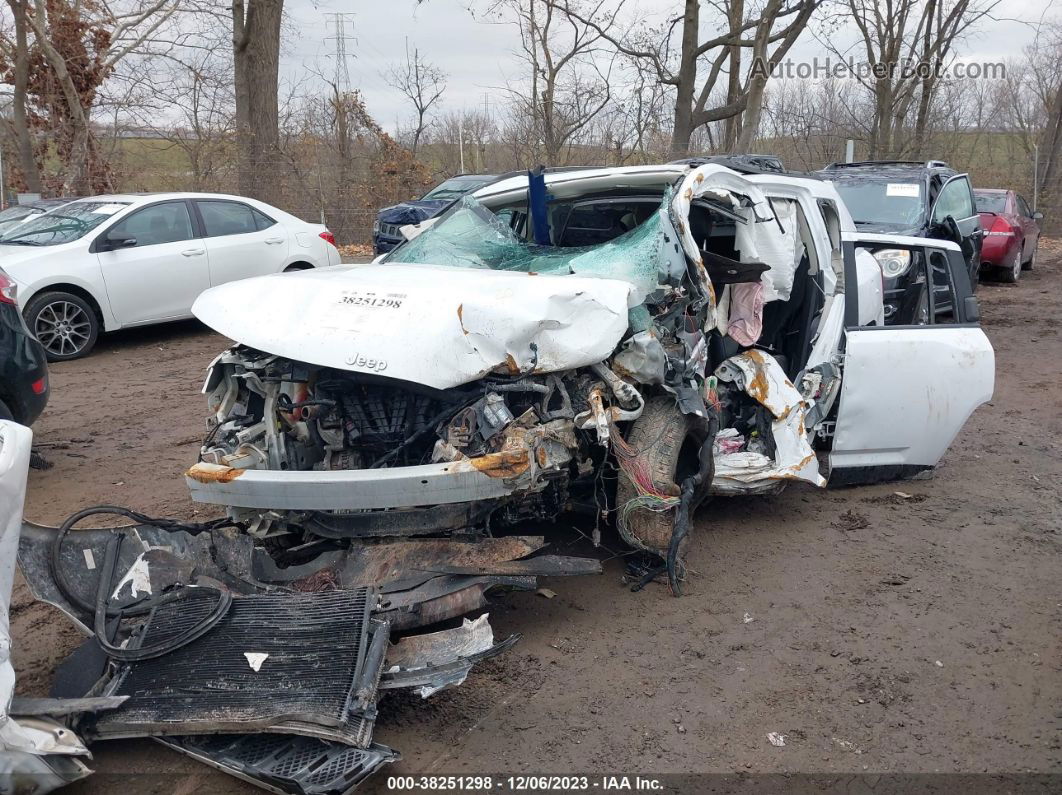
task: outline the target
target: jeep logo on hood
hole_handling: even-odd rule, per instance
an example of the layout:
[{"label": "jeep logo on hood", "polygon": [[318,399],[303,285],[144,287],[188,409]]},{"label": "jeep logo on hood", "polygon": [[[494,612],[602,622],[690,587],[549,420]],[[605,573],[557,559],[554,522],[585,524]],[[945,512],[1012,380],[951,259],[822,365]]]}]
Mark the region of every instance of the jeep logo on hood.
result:
[{"label": "jeep logo on hood", "polygon": [[354,353],[346,357],[346,364],[353,367],[363,368],[379,372],[385,371],[387,367],[387,363],[384,359],[367,358],[363,355],[358,353]]}]

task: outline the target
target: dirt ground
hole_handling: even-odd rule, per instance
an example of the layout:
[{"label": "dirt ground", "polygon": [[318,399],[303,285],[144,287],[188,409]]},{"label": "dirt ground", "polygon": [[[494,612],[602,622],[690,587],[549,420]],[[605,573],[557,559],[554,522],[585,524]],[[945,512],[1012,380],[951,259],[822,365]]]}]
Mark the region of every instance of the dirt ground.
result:
[{"label": "dirt ground", "polygon": [[[424,700],[391,696],[383,702],[375,738],[405,755],[386,774],[837,772],[1061,772],[1062,457],[1062,243],[1044,241],[1037,267],[1015,286],[987,283],[979,290],[984,323],[998,356],[995,398],[975,413],[932,480],[825,491],[794,487],[773,498],[716,499],[698,513],[687,595],[676,600],[660,585],[632,594],[621,581],[623,558],[610,558],[603,577],[548,581],[555,598],[521,592],[497,599],[490,616],[497,636],[523,635],[514,650],[474,671],[464,685]],[[53,366],[51,406],[34,430],[52,470],[31,472],[26,517],[53,524],[87,504],[118,503],[152,515],[195,516],[180,474],[194,460],[205,421],[200,386],[206,364],[226,345],[223,339],[192,322],[108,336],[89,359]],[[252,788],[146,741],[103,742],[94,747],[96,773],[70,792],[252,792]],[[80,639],[60,615],[33,600],[20,583],[11,612],[20,692],[45,692],[54,666]],[[573,535],[563,523],[554,536],[563,547]],[[769,744],[768,732],[786,734],[785,748]],[[385,792],[384,774],[365,789]],[[609,550],[621,551],[615,536],[605,536]]]}]

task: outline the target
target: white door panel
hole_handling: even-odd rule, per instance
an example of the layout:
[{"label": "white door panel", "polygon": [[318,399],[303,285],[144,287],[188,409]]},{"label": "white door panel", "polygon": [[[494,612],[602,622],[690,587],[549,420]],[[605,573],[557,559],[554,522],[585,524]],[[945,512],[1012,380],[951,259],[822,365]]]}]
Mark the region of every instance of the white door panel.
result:
[{"label": "white door panel", "polygon": [[206,250],[202,240],[195,239],[176,242],[104,251],[97,254],[112,311],[119,324],[128,325],[189,316],[191,307],[199,294],[210,287]]},{"label": "white door panel", "polygon": [[284,226],[244,203],[218,199],[200,199],[195,202],[203,222],[205,235],[204,241],[208,250],[211,285],[216,286],[245,278],[281,272],[287,259],[289,247],[289,235]]},{"label": "white door panel", "polygon": [[978,326],[938,326],[854,329],[848,330],[842,388],[830,461],[832,468],[875,467],[902,467],[908,471],[935,466],[974,410],[992,398],[994,383],[994,352],[984,332]]},{"label": "white door panel", "polygon": [[182,200],[161,202],[135,210],[107,230],[96,255],[103,277],[112,313],[120,325],[130,325],[189,316],[191,306],[200,293],[210,286],[206,249],[201,239],[196,238],[187,203]]},{"label": "white door panel", "polygon": [[206,238],[205,242],[209,252],[210,280],[213,286],[245,278],[276,273],[281,271],[287,256],[287,239],[281,230],[271,229],[250,233]]}]

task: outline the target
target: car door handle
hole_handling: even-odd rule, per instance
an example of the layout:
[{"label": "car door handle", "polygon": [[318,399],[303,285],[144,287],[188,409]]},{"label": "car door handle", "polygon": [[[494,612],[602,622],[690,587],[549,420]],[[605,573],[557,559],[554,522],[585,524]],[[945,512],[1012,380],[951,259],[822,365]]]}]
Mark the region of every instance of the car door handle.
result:
[{"label": "car door handle", "polygon": [[267,238],[264,242],[271,245],[275,244],[279,244],[284,242],[284,238],[278,237],[272,238]]},{"label": "car door handle", "polygon": [[205,250],[201,248],[194,248],[192,249],[187,249],[181,252],[183,256],[187,257],[198,256],[204,254]]}]

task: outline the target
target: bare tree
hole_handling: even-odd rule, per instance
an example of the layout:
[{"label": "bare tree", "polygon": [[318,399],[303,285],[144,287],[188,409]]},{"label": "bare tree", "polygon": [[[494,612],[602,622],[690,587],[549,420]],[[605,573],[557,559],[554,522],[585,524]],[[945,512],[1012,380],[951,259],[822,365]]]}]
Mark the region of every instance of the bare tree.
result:
[{"label": "bare tree", "polygon": [[[687,153],[693,132],[711,123],[745,114],[743,119],[730,125],[734,140],[727,143],[737,148],[747,148],[757,129],[765,86],[773,70],[794,44],[822,0],[768,0],[753,9],[740,0],[717,0],[709,5],[697,0],[684,0],[681,12],[667,19],[662,25],[647,27],[640,19],[619,36],[609,31],[627,0],[606,6],[602,3],[590,11],[579,8],[574,0],[547,0],[553,7],[597,32],[620,52],[649,66],[659,82],[674,91],[674,115],[671,154]],[[702,4],[717,11],[716,25],[701,18]],[[722,31],[702,39],[702,29]],[[726,74],[726,92],[718,91]]]},{"label": "bare tree", "polygon": [[[842,20],[852,20],[860,36],[859,45],[869,69],[864,73],[857,72],[855,77],[873,96],[873,112],[867,125],[870,158],[893,157],[923,153],[934,97],[948,61],[953,57],[955,44],[979,21],[988,15],[1000,0],[846,0]],[[828,38],[828,45],[836,55],[844,56]]]},{"label": "bare tree", "polygon": [[431,109],[441,100],[446,87],[446,75],[440,68],[422,59],[416,46],[411,53],[407,39],[405,62],[391,66],[384,76],[389,85],[401,92],[413,104],[415,117],[411,147],[412,154],[416,156],[423,135],[428,126]]},{"label": "bare tree", "polygon": [[239,184],[242,194],[269,201],[276,184],[276,172],[280,165],[278,115],[280,35],[284,0],[232,0],[232,30]]},{"label": "bare tree", "polygon": [[[575,13],[565,14],[550,0],[496,0],[491,7],[502,19],[516,25],[520,35],[519,55],[526,68],[526,80],[509,85],[508,89],[515,114],[528,120],[527,155],[553,165],[565,161],[567,152],[611,99],[610,76],[615,54],[608,56],[604,67],[597,62],[608,28],[585,22]],[[596,5],[585,10],[588,17],[593,18],[605,0],[599,0]]]},{"label": "bare tree", "polygon": [[11,130],[16,146],[19,167],[28,190],[35,193],[40,193],[42,189],[39,167],[33,145],[27,114],[27,95],[30,65],[28,35],[28,25],[29,5],[28,0],[6,0],[13,14],[14,37],[7,49],[7,59],[12,65],[11,81],[13,86]]}]

